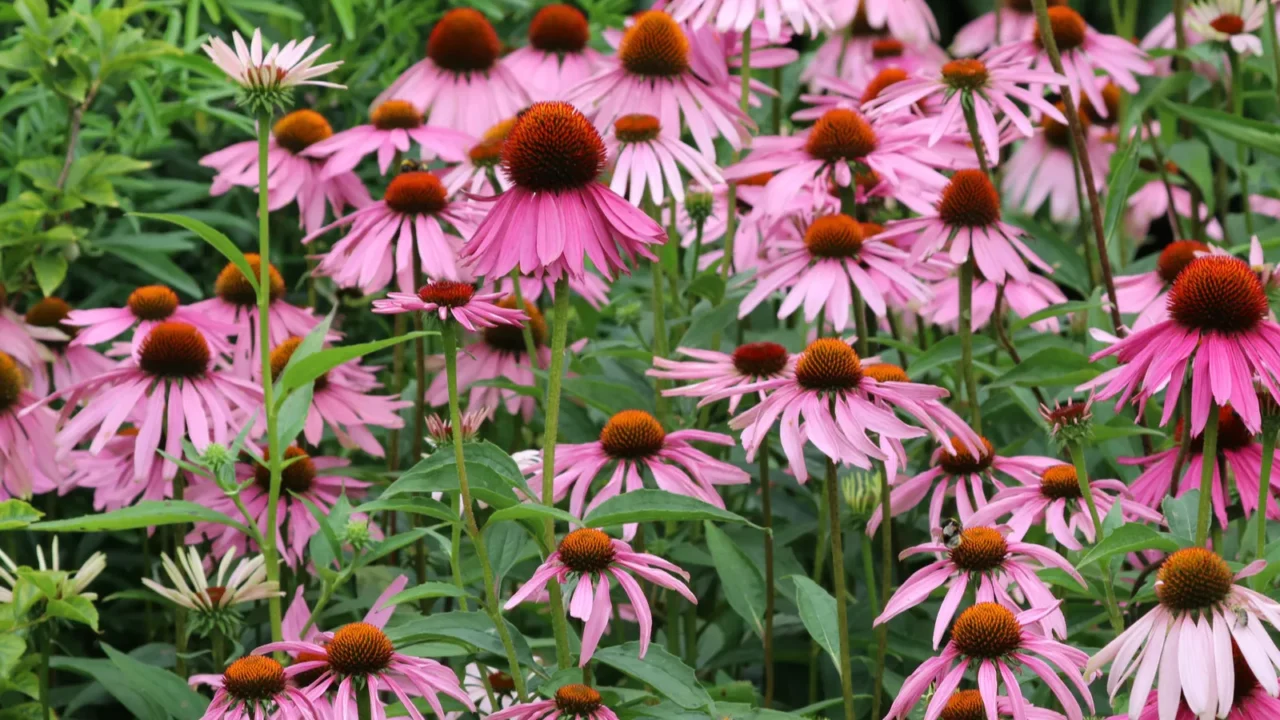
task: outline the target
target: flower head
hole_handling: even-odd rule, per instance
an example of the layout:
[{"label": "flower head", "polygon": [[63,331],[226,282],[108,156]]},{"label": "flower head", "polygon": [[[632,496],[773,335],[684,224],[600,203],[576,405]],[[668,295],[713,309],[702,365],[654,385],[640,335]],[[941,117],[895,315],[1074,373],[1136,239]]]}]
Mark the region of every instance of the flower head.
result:
[{"label": "flower head", "polygon": [[316,79],[331,72],[344,63],[340,61],[316,65],[316,61],[330,46],[326,44],[311,54],[306,55],[315,38],[309,37],[300,42],[291,40],[283,48],[274,43],[264,54],[261,30],[256,28],[248,46],[238,31],[233,32],[234,51],[222,38],[213,38],[200,48],[241,88],[240,102],[257,114],[267,113],[274,109],[285,107],[290,103],[293,89],[301,85],[311,85],[345,89],[345,86]]},{"label": "flower head", "polygon": [[657,117],[646,114],[632,114],[619,117],[614,121],[612,132],[605,135],[605,144],[614,161],[613,177],[610,188],[621,196],[630,188],[629,199],[633,205],[640,206],[648,189],[649,196],[656,205],[662,206],[666,192],[682,204],[685,199],[685,182],[680,173],[681,168],[700,187],[710,187],[723,181],[720,171],[713,163],[683,143],[676,134],[665,129]]},{"label": "flower head", "polygon": [[213,577],[206,577],[201,557],[193,546],[178,551],[178,564],[174,563],[167,553],[162,553],[162,564],[174,588],[168,588],[148,578],[143,578],[142,583],[151,590],[180,606],[192,610],[195,622],[193,629],[201,635],[206,635],[214,629],[227,634],[238,632],[239,618],[236,605],[272,597],[282,597],[277,581],[268,581],[263,555],[235,563],[235,549],[231,548],[222,558]]},{"label": "flower head", "polygon": [[1274,12],[1273,4],[1264,0],[1202,0],[1194,3],[1187,9],[1186,25],[1207,40],[1228,45],[1233,52],[1243,55],[1263,55],[1263,46],[1261,39],[1256,34],[1263,26],[1267,12]]},{"label": "flower head", "polygon": [[[683,362],[654,356],[654,368],[645,373],[653,377],[670,380],[697,381],[692,384],[664,390],[664,395],[682,397],[700,397],[699,406],[706,404],[709,396],[715,394],[723,397],[726,391],[764,380],[786,376],[794,372],[795,357],[782,345],[770,341],[742,344],[731,353],[725,353],[689,348],[677,348],[677,352],[692,359]],[[748,393],[728,395],[730,413],[734,413],[743,396]]]},{"label": "flower head", "polygon": [[568,684],[558,688],[551,699],[534,701],[516,705],[493,713],[487,716],[489,720],[541,720],[545,718],[563,718],[567,720],[617,720],[617,715],[603,704],[601,696],[595,689],[579,684]]},{"label": "flower head", "polygon": [[28,380],[21,366],[8,353],[0,352],[0,435],[14,440],[0,444],[0,501],[11,497],[28,498],[34,493],[52,490],[64,474],[56,459],[55,438],[56,415],[48,407],[42,407],[32,410],[22,410],[40,401],[30,390]]},{"label": "flower head", "polygon": [[441,322],[452,320],[468,330],[474,332],[499,325],[511,325],[519,327],[525,318],[522,312],[514,308],[504,308],[494,300],[502,297],[501,293],[476,294],[475,288],[472,284],[448,280],[437,280],[421,287],[415,295],[393,292],[384,300],[374,300],[374,313],[389,314],[408,312],[422,312],[434,316]]},{"label": "flower head", "polygon": [[197,675],[190,678],[192,684],[208,684],[216,688],[214,697],[201,720],[266,720],[273,717],[282,720],[322,720],[323,714],[304,690],[291,683],[300,675],[294,667],[286,669],[276,660],[258,655],[250,655],[237,660],[227,667],[222,675]]}]

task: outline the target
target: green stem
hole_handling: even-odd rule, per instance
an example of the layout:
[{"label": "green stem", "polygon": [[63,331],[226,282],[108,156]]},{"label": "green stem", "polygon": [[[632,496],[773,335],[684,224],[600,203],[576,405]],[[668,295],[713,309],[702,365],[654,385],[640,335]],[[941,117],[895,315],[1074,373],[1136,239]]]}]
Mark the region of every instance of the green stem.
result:
[{"label": "green stem", "polygon": [[313,627],[332,596],[333,591],[339,582],[322,581],[321,594],[313,606],[310,614],[300,633],[301,637],[306,637],[309,630]]},{"label": "green stem", "polygon": [[700,258],[702,251],[704,231],[706,220],[703,218],[695,221],[695,237],[692,252],[692,266],[691,277],[696,278],[699,273],[699,268]]},{"label": "green stem", "polygon": [[837,607],[837,619],[840,653],[840,673],[845,720],[855,720],[855,709],[851,675],[852,671],[851,662],[852,653],[849,632],[846,585],[841,527],[841,509],[835,462],[828,457],[826,477],[826,501],[828,508],[832,562],[833,588]]},{"label": "green stem", "polygon": [[49,668],[49,662],[52,652],[54,630],[53,621],[45,623],[40,633],[41,637],[41,646],[38,677],[39,687],[39,694],[42,720],[52,720],[52,707],[50,695]]},{"label": "green stem", "polygon": [[[1074,466],[1080,490],[1087,503],[1094,529],[1095,544],[1102,540],[1102,523],[1091,488],[1084,452],[1079,442],[1070,442],[1067,447]],[[1108,611],[1114,629],[1118,634],[1124,630],[1124,621],[1117,602],[1111,572],[1110,561],[1101,563],[1101,569]]]},{"label": "green stem", "polygon": [[[174,619],[175,651],[175,672],[182,677],[187,677],[187,668],[186,657],[188,650],[188,631],[187,627],[188,613],[185,608],[179,606],[175,608]],[[172,532],[173,547],[169,549],[176,559],[185,549],[181,525],[172,525],[167,528]],[[182,472],[178,472],[172,480],[173,498],[179,501],[183,500],[185,487],[184,476]]]},{"label": "green stem", "polygon": [[214,629],[212,633],[212,649],[211,647],[213,665],[215,672],[225,669],[226,653],[226,638],[221,630]]},{"label": "green stem", "polygon": [[[420,335],[413,342],[415,377],[414,412],[411,464],[416,464],[421,460],[425,451],[426,419],[425,391],[427,387],[426,376],[426,338]],[[415,541],[413,552],[415,572],[419,582],[427,582],[427,573],[426,542],[425,537]],[[413,258],[414,268],[414,288],[421,288],[425,283],[419,260],[415,254]],[[415,313],[412,317],[412,326],[415,331],[424,331],[424,323],[420,314]],[[428,598],[419,601],[419,609],[424,614],[428,614],[430,607]],[[415,527],[419,525],[421,519],[415,515],[409,515],[410,524]]]},{"label": "green stem", "polygon": [[[651,263],[653,327],[654,338],[653,343],[653,352],[655,357],[667,358],[669,354],[668,340],[665,316],[665,291],[663,279],[663,270],[660,259]],[[670,426],[668,399],[663,393],[669,383],[658,379],[655,383],[655,407],[659,421],[666,427]]]},{"label": "green stem", "polygon": [[1271,46],[1272,50],[1271,54],[1274,61],[1275,85],[1275,90],[1277,94],[1277,103],[1280,104],[1280,33],[1277,29],[1277,25],[1274,12],[1266,12],[1266,30]]},{"label": "green stem", "polygon": [[[893,547],[891,490],[889,486],[887,472],[881,472],[880,477],[880,491],[882,546],[880,595],[879,600],[874,606],[878,615],[878,608],[886,606],[891,596],[894,559]],[[872,718],[878,718],[883,690],[883,680],[887,655],[888,635],[888,623],[882,623],[877,629],[877,655],[875,679],[873,687],[873,709]]]},{"label": "green stem", "polygon": [[1267,534],[1266,529],[1266,516],[1271,486],[1271,474],[1275,451],[1277,435],[1275,428],[1271,427],[1271,422],[1264,419],[1259,497],[1259,503],[1257,509],[1257,539],[1255,559],[1264,559]]},{"label": "green stem", "polygon": [[444,324],[443,335],[452,437],[460,496],[467,532],[474,546],[481,566],[487,610],[494,624],[505,651],[513,680],[520,702],[526,702],[525,678],[520,666],[513,640],[500,611],[494,574],[475,515],[465,462],[464,443],[461,430],[462,422],[457,381],[457,358],[458,348],[455,324],[451,321]]},{"label": "green stem", "polygon": [[[278,522],[278,508],[282,483],[283,455],[279,446],[273,379],[270,358],[271,353],[269,324],[270,294],[270,246],[268,192],[268,150],[271,122],[270,112],[262,112],[258,118],[258,156],[259,271],[257,299],[262,392],[267,428],[269,487],[265,543],[262,547],[268,580],[279,583],[280,573],[277,544]],[[268,603],[272,642],[282,642],[282,605],[279,597],[270,597]],[[278,653],[278,660],[284,656]]]},{"label": "green stem", "polygon": [[371,702],[367,686],[360,686],[356,692],[357,714],[358,720],[372,720],[372,713]]},{"label": "green stem", "polygon": [[758,480],[760,484],[764,532],[765,593],[764,630],[763,641],[764,645],[765,681],[764,708],[771,708],[776,686],[773,631],[775,607],[774,550],[773,525],[768,442],[766,437],[758,452]]},{"label": "green stem", "polygon": [[[393,349],[392,373],[390,390],[396,399],[401,397],[404,386],[404,343],[397,343]],[[401,432],[399,428],[393,428],[388,431],[386,455],[388,473],[392,479],[398,476],[400,465],[400,440]],[[397,338],[406,333],[408,323],[405,314],[395,314],[393,332]],[[389,535],[396,534],[396,511],[387,511],[384,516],[384,529],[389,528]],[[389,564],[398,566],[398,552],[393,552],[388,557]]]},{"label": "green stem", "polygon": [[[1237,143],[1237,175],[1245,218],[1246,232],[1251,238],[1255,233],[1255,222],[1250,200],[1250,184],[1247,169],[1249,149],[1244,143]],[[1228,46],[1227,50],[1231,72],[1231,94],[1234,115],[1244,120],[1245,78],[1245,69],[1238,53]],[[1274,15],[1274,8],[1269,6],[1267,10],[1268,14]]]},{"label": "green stem", "polygon": [[[537,348],[530,323],[524,323],[521,328],[527,354],[531,367],[534,371],[534,386],[536,391],[538,380],[537,375],[538,365]],[[520,282],[521,278],[518,268],[513,268],[510,275],[513,289],[512,294],[516,302],[516,307],[522,311],[526,310],[526,303]]]},{"label": "green stem", "polygon": [[[1217,403],[1211,399],[1207,421],[1203,434],[1203,443],[1199,509],[1197,522],[1196,543],[1197,547],[1203,547],[1208,537],[1211,516],[1213,481],[1217,463],[1219,412]],[[1192,424],[1186,423],[1183,427],[1190,428]]]},{"label": "green stem", "polygon": [[[562,276],[557,280],[554,291],[554,318],[549,375],[545,407],[545,423],[542,452],[542,503],[548,507],[554,506],[554,492],[555,458],[561,399],[561,389],[564,371],[570,294],[567,277]],[[571,653],[568,640],[568,629],[561,589],[558,583],[552,581],[548,586],[550,597],[550,606],[556,645],[557,664],[561,670],[571,667]],[[554,522],[548,517],[543,524],[544,545],[549,550],[555,547]]]},{"label": "green stem", "polygon": [[961,102],[967,127],[981,171],[990,177],[991,173],[984,144],[982,140],[974,107],[972,101],[969,97],[964,97]]},{"label": "green stem", "polygon": [[971,410],[973,430],[978,434],[982,433],[981,411],[975,370],[973,364],[972,319],[972,291],[975,263],[971,253],[965,262],[961,264],[958,285],[959,315],[958,319],[961,342],[961,368],[964,375],[967,397]]},{"label": "green stem", "polygon": [[[724,254],[721,260],[721,276],[727,280],[732,270],[733,256],[737,227],[737,182],[730,181],[728,185],[727,219],[723,246]],[[742,65],[740,71],[741,86],[740,90],[739,107],[744,114],[748,112],[749,104],[751,76],[752,28],[749,24],[741,36],[742,48]],[[734,151],[732,161],[736,162],[740,157],[740,151]]]}]

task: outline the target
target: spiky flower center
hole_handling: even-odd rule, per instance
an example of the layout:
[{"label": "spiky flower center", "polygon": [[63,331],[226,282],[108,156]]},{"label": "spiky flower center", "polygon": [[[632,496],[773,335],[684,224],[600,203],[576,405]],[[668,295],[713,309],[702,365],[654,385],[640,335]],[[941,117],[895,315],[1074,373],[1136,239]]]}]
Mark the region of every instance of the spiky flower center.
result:
[{"label": "spiky flower center", "polygon": [[284,669],[279,662],[269,657],[257,655],[250,655],[239,659],[227,667],[223,675],[223,686],[234,699],[250,703],[262,703],[270,700],[285,691],[285,678]]},{"label": "spiky flower center", "polygon": [[1197,253],[1208,253],[1210,249],[1205,243],[1193,240],[1179,240],[1171,243],[1162,250],[1158,259],[1156,269],[1161,279],[1166,283],[1172,284],[1178,277],[1197,257]]},{"label": "spiky flower center", "polygon": [[436,215],[448,206],[447,192],[441,181],[434,173],[427,171],[410,171],[398,174],[389,183],[384,195],[385,204],[398,213],[419,215]]},{"label": "spiky flower center", "polygon": [[468,152],[469,158],[473,165],[483,168],[496,167],[501,161],[504,140],[498,139],[496,140],[482,140],[471,148]]},{"label": "spiky flower center", "polygon": [[[240,269],[233,263],[228,263],[219,274],[215,282],[215,294],[225,302],[244,307],[254,307],[258,301],[253,287]],[[274,302],[284,296],[286,288],[282,276],[272,264],[268,269],[270,302]],[[261,278],[261,262],[259,254],[249,253],[244,256],[256,280]]]},{"label": "spiky flower center", "polygon": [[954,452],[950,453],[943,447],[938,457],[938,465],[946,472],[953,475],[969,475],[983,472],[990,468],[994,457],[994,449],[990,442],[985,438],[980,438],[984,446],[977,455],[960,440],[955,438],[950,439]]},{"label": "spiky flower center", "polygon": [[1269,308],[1266,293],[1259,279],[1246,262],[1224,254],[1196,258],[1180,272],[1173,284],[1168,296],[1168,308],[1170,316],[1183,327],[1231,334],[1253,330],[1266,315]]},{"label": "spiky flower center", "polygon": [[1209,23],[1212,28],[1220,33],[1231,36],[1243,33],[1245,29],[1245,21],[1240,15],[1227,13],[1219,16]]},{"label": "spiky flower center", "polygon": [[[327,671],[327,667],[317,667],[313,669],[294,675],[293,680],[298,687],[306,687],[310,685]],[[327,666],[328,660],[328,654],[308,652],[303,651],[297,654],[293,661],[293,664],[308,662],[324,662]]]},{"label": "spiky flower center", "polygon": [[[282,488],[285,492],[306,493],[312,488],[317,475],[316,467],[313,461],[305,451],[296,446],[291,446],[285,449],[284,457],[286,465],[282,471]],[[266,489],[270,488],[270,471],[268,465],[255,463],[254,470],[254,480],[260,488]],[[269,461],[269,453],[264,447],[262,455],[264,461]]]},{"label": "spiky flower center", "polygon": [[336,632],[326,648],[328,661],[333,670],[342,675],[368,675],[386,669],[390,663],[395,651],[390,640],[382,630],[368,623],[359,622],[346,625]]},{"label": "spiky flower center", "polygon": [[810,133],[805,146],[806,150],[812,157],[832,163],[844,161],[855,161],[868,155],[876,149],[878,141],[875,131],[867,120],[856,111],[845,108],[834,108],[826,112],[815,124]]},{"label": "spiky flower center", "polygon": [[332,136],[333,132],[331,125],[320,113],[307,109],[300,109],[286,115],[276,122],[273,128],[273,134],[277,143],[295,154],[300,153],[308,147]]},{"label": "spiky flower center", "polygon": [[138,365],[145,372],[154,376],[170,378],[198,378],[205,374],[210,364],[211,352],[206,340],[198,329],[188,323],[167,321],[153,327],[141,344],[138,356]]},{"label": "spiky flower center", "polygon": [[803,387],[813,390],[828,391],[847,390],[858,386],[862,378],[861,360],[855,350],[848,344],[837,338],[820,338],[811,343],[798,360],[796,366],[796,380]]},{"label": "spiky flower center", "polygon": [[392,99],[384,102],[375,108],[371,114],[371,120],[373,125],[380,130],[407,129],[419,128],[423,122],[423,117],[420,111],[409,101]]},{"label": "spiky flower center", "polygon": [[873,58],[882,59],[901,57],[905,51],[905,44],[897,39],[889,38],[874,40],[871,45]]},{"label": "spiky flower center", "polygon": [[1226,562],[1214,552],[1203,548],[1193,547],[1176,551],[1167,557],[1157,574],[1156,594],[1161,603],[1167,608],[1178,611],[1186,611],[1212,608],[1226,600],[1232,589],[1234,576]]},{"label": "spiky flower center", "polygon": [[[1048,14],[1052,33],[1059,51],[1064,53],[1077,48],[1083,46],[1088,28],[1084,18],[1077,12],[1066,5],[1048,8]],[[1039,27],[1037,26],[1034,40],[1038,48],[1042,46]]]},{"label": "spiky flower center", "polygon": [[562,539],[558,549],[561,561],[573,572],[582,573],[600,573],[607,569],[614,560],[616,552],[608,535],[599,529],[581,528],[571,532]]},{"label": "spiky flower center", "polygon": [[1043,496],[1049,499],[1077,499],[1082,497],[1077,473],[1073,465],[1061,464],[1046,469],[1041,475],[1040,491]]},{"label": "spiky flower center", "polygon": [[464,73],[489,70],[501,54],[502,45],[493,27],[483,14],[471,8],[461,7],[446,12],[433,29],[428,39],[426,53],[433,63],[441,68],[454,73]]},{"label": "spiky flower center", "polygon": [[567,53],[578,53],[584,49],[590,38],[590,33],[587,19],[583,13],[570,5],[562,4],[554,4],[543,7],[533,18],[530,25],[528,37],[531,46],[544,52]]},{"label": "spiky flower center", "polygon": [[[522,327],[503,324],[484,329],[482,335],[485,343],[496,350],[507,353],[522,354],[527,351]],[[527,318],[525,322],[530,329],[536,347],[544,347],[547,335],[547,325],[543,314],[534,306],[526,302],[524,309]],[[508,309],[516,309],[516,300],[509,296],[500,300],[496,305]]]},{"label": "spiky flower center", "polygon": [[912,382],[905,370],[901,367],[897,365],[889,363],[878,363],[864,366],[863,371],[864,375],[873,379],[879,382],[889,382],[908,383]]},{"label": "spiky flower center", "polygon": [[732,355],[732,361],[736,369],[744,375],[754,378],[765,378],[774,376],[782,372],[788,363],[789,354],[784,346],[770,342],[757,342],[742,345],[736,348]]},{"label": "spiky flower center", "polygon": [[167,319],[176,311],[180,303],[178,295],[169,287],[162,285],[151,285],[137,288],[130,295],[127,301],[127,306],[134,316],[141,320],[157,321]]},{"label": "spiky flower center", "polygon": [[986,227],[996,224],[1001,219],[1001,200],[998,192],[986,173],[975,169],[967,169],[956,172],[943,190],[938,208],[939,218],[946,224],[953,227]]},{"label": "spiky flower center", "polygon": [[614,124],[615,135],[621,142],[628,143],[646,142],[657,138],[661,131],[660,121],[657,117],[646,114],[630,114],[619,117]]},{"label": "spiky flower center", "polygon": [[864,240],[877,236],[884,232],[885,228],[882,224],[871,222],[861,222],[860,227]]},{"label": "spiky flower center", "polygon": [[6,411],[17,406],[21,394],[25,386],[24,376],[20,367],[8,354],[0,351],[0,412]]},{"label": "spiky flower center", "polygon": [[979,690],[962,690],[952,694],[940,714],[941,720],[986,720],[985,706]]},{"label": "spiky flower center", "polygon": [[625,33],[619,46],[618,57],[622,65],[629,73],[651,78],[671,78],[685,73],[689,68],[689,41],[677,22],[667,12],[650,10],[636,16],[634,23]]},{"label": "spiky flower center", "polygon": [[[1231,405],[1227,404],[1218,408],[1218,429],[1217,448],[1218,452],[1240,450],[1246,448],[1253,444],[1254,438],[1253,434],[1234,410]],[[1202,454],[1204,449],[1204,441],[1203,434],[1193,436],[1188,450],[1194,454]],[[1174,434],[1176,440],[1180,445],[1185,427],[1184,423],[1181,419],[1176,423]]]},{"label": "spiky flower center", "polygon": [[469,283],[447,280],[437,280],[422,287],[418,292],[418,297],[424,302],[450,308],[457,308],[467,305],[475,294],[475,287]]},{"label": "spiky flower center", "polygon": [[882,70],[869,82],[861,98],[861,103],[865,105],[876,99],[889,87],[905,80],[909,77],[905,70],[897,67],[890,67]]},{"label": "spiky flower center", "polygon": [[942,66],[941,71],[944,81],[951,87],[957,90],[975,91],[985,86],[989,79],[989,72],[986,66],[982,61],[975,59],[959,59],[948,62]]},{"label": "spiky flower center", "polygon": [[804,239],[805,246],[811,256],[821,258],[855,258],[859,256],[863,241],[860,224],[848,215],[836,214],[816,218],[807,229]]},{"label": "spiky flower center", "polygon": [[1007,542],[1000,532],[990,527],[974,527],[961,531],[961,543],[949,551],[949,558],[959,568],[967,572],[986,572],[1000,567],[1008,553]]},{"label": "spiky flower center", "polygon": [[500,671],[489,672],[488,678],[491,688],[496,692],[502,694],[508,694],[515,691],[515,685],[513,677],[507,673]]},{"label": "spiky flower center", "polygon": [[[1069,149],[1071,145],[1071,131],[1069,125],[1057,121],[1045,114],[1040,121],[1045,140],[1053,147],[1063,149]],[[1087,133],[1089,127],[1092,123],[1087,113],[1077,111],[1083,129]],[[1059,102],[1054,105],[1065,116],[1065,106]]]},{"label": "spiky flower center", "polygon": [[647,412],[640,410],[624,410],[613,415],[607,422],[601,432],[600,439],[603,450],[612,457],[622,459],[632,459],[650,457],[664,448],[666,434],[662,426],[656,418]]},{"label": "spiky flower center", "polygon": [[584,718],[590,716],[602,707],[602,699],[598,692],[593,689],[581,684],[573,684],[563,686],[556,690],[555,697],[556,707],[560,714],[569,718],[580,717]]},{"label": "spiky flower center", "polygon": [[502,149],[502,161],[507,174],[515,184],[527,190],[556,192],[583,188],[596,180],[605,162],[605,148],[600,135],[583,114],[570,104],[563,102],[537,102],[524,112],[511,130]]},{"label": "spiky flower center", "polygon": [[63,299],[51,296],[43,298],[32,305],[25,314],[24,320],[29,325],[42,328],[58,328],[67,317],[73,308]]},{"label": "spiky flower center", "polygon": [[977,659],[993,659],[1005,656],[1020,649],[1022,629],[1013,612],[998,603],[978,603],[961,613],[952,627],[952,641],[960,652],[967,657]]},{"label": "spiky flower center", "polygon": [[1100,125],[1109,126],[1114,125],[1119,118],[1122,95],[1121,89],[1113,83],[1109,82],[1103,88],[1101,92],[1107,116],[1103,117],[1101,113],[1087,97],[1082,100],[1081,109],[1088,118],[1093,122]]}]

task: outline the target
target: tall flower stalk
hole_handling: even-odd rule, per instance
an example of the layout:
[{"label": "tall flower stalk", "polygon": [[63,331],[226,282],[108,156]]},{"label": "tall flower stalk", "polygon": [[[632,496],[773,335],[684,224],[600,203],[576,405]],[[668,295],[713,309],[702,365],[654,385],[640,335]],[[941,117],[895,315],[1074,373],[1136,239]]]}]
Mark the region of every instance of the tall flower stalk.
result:
[{"label": "tall flower stalk", "polygon": [[[562,384],[564,372],[570,293],[567,276],[562,276],[557,280],[554,290],[554,320],[548,381],[544,415],[545,421],[542,450],[542,477],[541,500],[546,507],[553,507],[555,503],[554,490],[555,456],[558,433]],[[570,667],[572,662],[562,594],[559,583],[549,583],[549,591],[558,666],[562,669]],[[555,548],[554,522],[548,517],[544,522],[543,534],[546,548]]]},{"label": "tall flower stalk", "polygon": [[[1203,547],[1207,541],[1210,525],[1214,484],[1214,476],[1218,463],[1218,452],[1219,407],[1216,401],[1211,400],[1208,415],[1202,436],[1203,442],[1200,493],[1195,539],[1197,547]],[[1259,508],[1260,516],[1265,517],[1265,504]]]},{"label": "tall flower stalk", "polygon": [[835,461],[828,456],[825,481],[826,503],[828,511],[830,544],[832,559],[833,588],[837,610],[837,627],[839,639],[840,661],[839,669],[845,716],[846,720],[856,720],[851,674],[852,670],[851,664],[852,650],[849,635],[849,628],[841,519],[841,505]]}]

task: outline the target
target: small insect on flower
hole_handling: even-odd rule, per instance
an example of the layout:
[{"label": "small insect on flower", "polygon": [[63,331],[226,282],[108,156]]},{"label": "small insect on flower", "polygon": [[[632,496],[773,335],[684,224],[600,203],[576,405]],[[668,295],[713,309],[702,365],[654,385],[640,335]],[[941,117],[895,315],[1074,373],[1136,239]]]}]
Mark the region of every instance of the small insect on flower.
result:
[{"label": "small insect on flower", "polygon": [[947,518],[940,529],[939,533],[941,542],[946,546],[948,550],[953,550],[959,547],[963,542],[963,528],[959,520],[952,518]]}]

